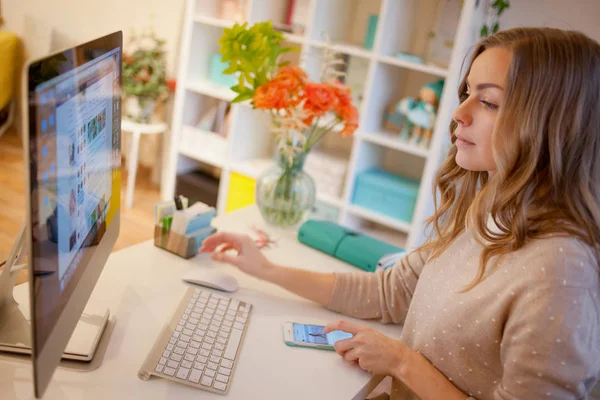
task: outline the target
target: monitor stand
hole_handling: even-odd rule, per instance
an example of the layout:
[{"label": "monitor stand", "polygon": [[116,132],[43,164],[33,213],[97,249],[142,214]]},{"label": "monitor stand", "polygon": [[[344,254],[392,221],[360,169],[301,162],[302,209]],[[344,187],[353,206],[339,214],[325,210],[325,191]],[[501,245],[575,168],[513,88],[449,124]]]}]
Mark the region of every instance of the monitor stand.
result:
[{"label": "monitor stand", "polygon": [[[28,296],[19,303],[15,300],[13,293],[19,270],[26,269],[27,265],[20,265],[26,253],[24,248],[25,238],[25,227],[22,227],[2,271],[0,271],[0,352],[18,354],[32,354],[32,348],[29,298]],[[101,338],[109,320],[109,311],[107,310],[101,315],[90,315],[84,312],[72,335],[63,355],[63,360],[92,361]]]}]

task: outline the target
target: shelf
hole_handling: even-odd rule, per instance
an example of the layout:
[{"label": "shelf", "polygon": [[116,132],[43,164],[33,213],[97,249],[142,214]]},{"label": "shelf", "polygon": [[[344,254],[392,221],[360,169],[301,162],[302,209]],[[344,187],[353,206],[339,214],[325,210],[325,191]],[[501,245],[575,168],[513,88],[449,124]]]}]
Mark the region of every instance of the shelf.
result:
[{"label": "shelf", "polygon": [[207,80],[197,80],[189,82],[185,85],[186,89],[197,93],[213,97],[222,100],[230,102],[236,97],[236,93],[232,91],[232,90],[225,86],[219,85]]},{"label": "shelf", "polygon": [[411,229],[411,224],[407,222],[401,221],[389,216],[382,214],[376,212],[357,205],[349,205],[347,211],[351,214],[365,219],[387,227],[395,229],[402,232],[409,233]]},{"label": "shelf", "polygon": [[179,153],[187,157],[216,167],[223,168],[225,164],[228,146],[228,142],[227,138],[223,137],[216,133],[202,130],[189,126],[184,126],[182,130],[181,141],[179,145]]},{"label": "shelf", "polygon": [[367,133],[361,132],[357,132],[355,135],[364,141],[379,145],[384,147],[393,149],[425,158],[429,156],[429,149],[424,148],[408,143],[400,138],[399,134],[384,132],[371,132]]},{"label": "shelf", "polygon": [[378,60],[384,63],[401,67],[415,71],[417,71],[446,78],[448,75],[448,69],[443,68],[433,65],[421,64],[399,59],[393,57],[387,56],[379,56]]},{"label": "shelf", "polygon": [[195,22],[211,26],[219,27],[224,28],[230,28],[237,22],[235,21],[201,15],[197,15],[193,18]]},{"label": "shelf", "polygon": [[274,165],[273,159],[269,158],[260,158],[258,159],[253,159],[240,161],[236,162],[231,165],[231,171],[248,177],[254,179],[258,178],[262,173]]},{"label": "shelf", "polygon": [[[329,46],[330,49],[336,52],[364,58],[369,59],[375,56],[373,52],[364,48],[354,45],[345,44],[341,43],[330,43]],[[313,40],[309,43],[315,47],[321,48],[326,47],[327,43],[323,41]]]},{"label": "shelf", "polygon": [[287,33],[283,33],[284,35],[285,40],[286,40],[292,43],[301,44],[307,43],[307,39],[304,36],[295,34]]}]

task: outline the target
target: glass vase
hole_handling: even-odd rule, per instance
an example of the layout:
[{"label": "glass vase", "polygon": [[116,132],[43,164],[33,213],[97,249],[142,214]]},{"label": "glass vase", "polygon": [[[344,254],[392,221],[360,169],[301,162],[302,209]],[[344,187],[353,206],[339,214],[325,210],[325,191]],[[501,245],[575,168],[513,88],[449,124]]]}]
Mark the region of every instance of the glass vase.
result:
[{"label": "glass vase", "polygon": [[256,183],[256,202],[265,221],[269,224],[280,227],[294,227],[304,220],[314,206],[316,198],[316,187],[313,178],[303,171],[303,168],[307,153],[297,153],[290,162],[286,157],[279,156],[277,164],[258,177]]}]

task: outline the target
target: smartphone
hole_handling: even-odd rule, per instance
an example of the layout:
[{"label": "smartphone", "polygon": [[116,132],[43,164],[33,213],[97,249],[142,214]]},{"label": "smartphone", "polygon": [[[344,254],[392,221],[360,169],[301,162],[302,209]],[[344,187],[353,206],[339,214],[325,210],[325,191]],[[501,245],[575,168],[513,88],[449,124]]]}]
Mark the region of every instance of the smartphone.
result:
[{"label": "smartphone", "polygon": [[349,333],[339,330],[324,334],[324,326],[316,325],[311,325],[292,322],[286,322],[284,325],[284,340],[287,345],[297,347],[306,347],[329,350],[334,350],[334,344],[339,340],[351,338],[353,335]]}]

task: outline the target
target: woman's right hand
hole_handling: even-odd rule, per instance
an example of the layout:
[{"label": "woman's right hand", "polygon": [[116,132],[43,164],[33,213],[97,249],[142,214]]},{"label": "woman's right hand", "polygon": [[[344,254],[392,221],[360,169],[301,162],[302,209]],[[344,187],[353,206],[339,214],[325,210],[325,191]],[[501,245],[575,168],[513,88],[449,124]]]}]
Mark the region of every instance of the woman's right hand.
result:
[{"label": "woman's right hand", "polygon": [[[244,272],[259,278],[264,279],[269,270],[273,269],[274,265],[265,257],[252,239],[247,235],[242,235],[225,232],[218,232],[205,239],[199,251],[201,253],[211,253],[211,258],[217,262],[228,263],[237,267]],[[230,250],[234,250],[238,253],[234,255],[226,253]]]}]

